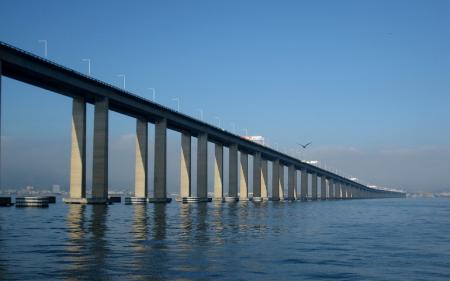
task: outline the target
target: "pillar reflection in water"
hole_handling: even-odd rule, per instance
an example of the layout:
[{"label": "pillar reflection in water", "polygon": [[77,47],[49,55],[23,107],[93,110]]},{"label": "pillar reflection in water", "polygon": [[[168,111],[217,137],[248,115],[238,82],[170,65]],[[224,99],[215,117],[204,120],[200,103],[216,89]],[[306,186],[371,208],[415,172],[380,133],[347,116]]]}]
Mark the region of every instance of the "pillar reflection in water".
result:
[{"label": "pillar reflection in water", "polygon": [[92,271],[90,276],[95,276],[94,273],[100,271],[105,268],[105,258],[107,254],[107,243],[105,239],[105,234],[107,230],[107,224],[106,220],[108,208],[108,205],[98,204],[100,205],[92,205],[92,210],[90,224],[89,229],[91,236],[88,245],[91,257],[89,261],[91,270]]},{"label": "pillar reflection in water", "polygon": [[69,275],[77,276],[76,273],[79,272],[83,272],[85,267],[87,266],[87,256],[83,253],[85,248],[86,230],[86,223],[85,219],[86,205],[82,204],[72,204],[67,206],[69,207],[66,220],[67,226],[68,243],[65,248],[69,261],[67,264],[69,268],[65,269],[69,272]]}]

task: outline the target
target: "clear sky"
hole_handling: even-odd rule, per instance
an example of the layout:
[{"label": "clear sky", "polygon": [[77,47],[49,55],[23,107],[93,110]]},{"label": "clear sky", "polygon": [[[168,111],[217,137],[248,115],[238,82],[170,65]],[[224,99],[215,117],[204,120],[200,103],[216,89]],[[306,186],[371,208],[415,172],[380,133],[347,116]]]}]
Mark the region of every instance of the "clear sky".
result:
[{"label": "clear sky", "polygon": [[[412,190],[450,190],[450,14],[450,1],[143,1],[0,1],[0,40],[39,55],[44,55],[44,45],[37,40],[45,39],[48,43],[48,59],[85,73],[88,67],[82,59],[91,58],[91,76],[118,86],[123,84],[118,74],[126,74],[126,89],[151,99],[150,87],[156,88],[156,102],[176,109],[174,98],[181,98],[181,112],[198,117],[202,108],[205,120],[231,131],[234,125],[238,134],[264,135],[270,144],[309,160],[319,160],[321,164],[369,183]],[[2,92],[2,187],[21,187],[28,184],[45,187],[57,182],[66,188],[68,183],[71,100],[9,79],[3,79]],[[111,112],[110,141],[111,187],[133,186],[134,120]],[[171,153],[178,158],[178,135],[171,134]],[[296,143],[309,141],[313,144],[300,156]]]}]

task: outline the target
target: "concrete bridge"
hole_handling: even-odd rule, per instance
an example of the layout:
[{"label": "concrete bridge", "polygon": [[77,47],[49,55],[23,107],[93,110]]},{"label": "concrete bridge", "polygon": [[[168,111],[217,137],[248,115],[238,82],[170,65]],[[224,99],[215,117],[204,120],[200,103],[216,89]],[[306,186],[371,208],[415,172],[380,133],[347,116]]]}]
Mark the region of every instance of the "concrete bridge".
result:
[{"label": "concrete bridge", "polygon": [[[0,80],[4,76],[67,96],[73,99],[72,114],[72,136],[70,178],[70,198],[66,199],[66,203],[106,203],[108,199],[108,111],[112,110],[136,118],[135,197],[145,202],[162,203],[170,202],[167,193],[167,129],[181,132],[181,146],[180,197],[185,201],[209,201],[208,192],[207,148],[210,141],[215,144],[214,171],[214,200],[227,201],[249,200],[249,174],[248,163],[249,155],[253,155],[253,201],[269,200],[346,199],[398,197],[405,197],[403,193],[374,189],[315,166],[309,164],[270,148],[245,139],[241,137],[133,94],[4,43],[0,43]],[[86,103],[94,104],[93,166],[92,193],[89,197],[86,190]],[[148,171],[148,123],[153,123],[155,127],[154,182],[154,193],[149,195],[147,183]],[[192,138],[197,138],[197,194],[193,196],[191,186],[191,146]],[[228,147],[229,155],[229,183],[228,194],[224,194],[224,164],[223,159],[224,147]],[[268,161],[272,161],[272,183],[268,182]],[[284,167],[288,167],[288,178],[284,179]],[[284,185],[286,179],[288,184],[287,196],[285,196]],[[308,177],[311,177],[311,188],[307,187],[309,183]],[[320,195],[318,199],[318,186],[320,181]]]}]

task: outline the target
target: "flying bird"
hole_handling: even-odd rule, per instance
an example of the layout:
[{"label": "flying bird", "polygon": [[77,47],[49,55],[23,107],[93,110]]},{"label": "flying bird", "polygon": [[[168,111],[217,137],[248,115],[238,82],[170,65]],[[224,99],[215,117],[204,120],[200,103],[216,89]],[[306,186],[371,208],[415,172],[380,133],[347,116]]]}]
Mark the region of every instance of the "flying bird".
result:
[{"label": "flying bird", "polygon": [[310,142],[304,145],[299,143],[297,144],[300,145],[303,149],[307,149],[305,148],[310,145],[312,142]]}]

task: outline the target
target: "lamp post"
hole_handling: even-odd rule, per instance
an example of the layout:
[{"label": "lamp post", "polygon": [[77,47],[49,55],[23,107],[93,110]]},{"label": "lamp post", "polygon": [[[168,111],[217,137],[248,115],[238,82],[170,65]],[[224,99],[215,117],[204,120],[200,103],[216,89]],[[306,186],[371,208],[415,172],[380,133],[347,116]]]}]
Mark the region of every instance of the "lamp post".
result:
[{"label": "lamp post", "polygon": [[203,121],[203,110],[201,109],[197,109],[197,110],[200,114],[200,120]]},{"label": "lamp post", "polygon": [[172,100],[177,102],[177,111],[180,112],[180,98],[176,97],[177,98],[172,98]]},{"label": "lamp post", "polygon": [[155,102],[156,102],[156,97],[155,88],[149,88],[147,89],[152,91],[152,101]]},{"label": "lamp post", "polygon": [[47,47],[48,43],[47,40],[41,39],[43,40],[38,40],[39,43],[43,43],[44,45],[44,57],[47,58]]},{"label": "lamp post", "polygon": [[91,60],[89,59],[82,59],[83,62],[87,62],[88,64],[88,74],[90,77],[91,73]]},{"label": "lamp post", "polygon": [[123,89],[126,89],[126,78],[125,74],[119,74],[116,76],[121,77],[123,78]]}]

